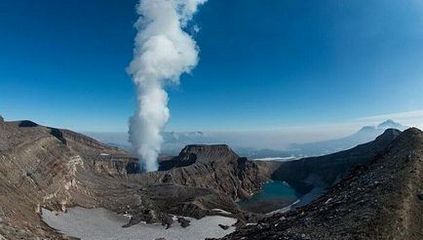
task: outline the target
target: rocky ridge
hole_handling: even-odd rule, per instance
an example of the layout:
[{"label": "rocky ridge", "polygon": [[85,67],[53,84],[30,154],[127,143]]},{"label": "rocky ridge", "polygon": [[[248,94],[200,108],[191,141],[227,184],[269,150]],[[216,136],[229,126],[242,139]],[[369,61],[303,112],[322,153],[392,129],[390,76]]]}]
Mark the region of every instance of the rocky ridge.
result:
[{"label": "rocky ridge", "polygon": [[298,193],[306,194],[316,187],[325,188],[329,187],[350,173],[351,169],[356,166],[366,164],[377,156],[383,153],[395,138],[400,135],[401,131],[394,129],[388,129],[373,141],[359,145],[351,149],[328,155],[316,157],[305,158],[293,161],[283,162],[277,170],[271,175],[272,179],[276,180],[285,181],[293,187]]},{"label": "rocky ridge", "polygon": [[407,130],[394,139],[385,150],[377,155],[367,163],[357,167],[348,175],[335,185],[325,194],[311,203],[305,206],[284,214],[276,214],[260,221],[257,225],[244,227],[223,239],[252,239],[259,240],[280,239],[303,240],[318,239],[339,240],[362,239],[400,239],[415,240],[422,239],[423,233],[423,202],[419,197],[423,188],[423,134],[420,130],[413,128]]}]

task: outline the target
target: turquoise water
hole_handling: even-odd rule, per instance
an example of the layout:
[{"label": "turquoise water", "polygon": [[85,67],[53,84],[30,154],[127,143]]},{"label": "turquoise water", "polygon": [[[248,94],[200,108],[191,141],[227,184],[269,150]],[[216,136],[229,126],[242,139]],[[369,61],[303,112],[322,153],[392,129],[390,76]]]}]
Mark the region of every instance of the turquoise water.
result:
[{"label": "turquoise water", "polygon": [[243,201],[239,203],[240,207],[246,210],[263,213],[273,211],[287,206],[296,201],[299,197],[299,196],[294,189],[290,187],[287,183],[278,181],[272,181],[264,184],[261,191],[256,194],[251,198]]}]

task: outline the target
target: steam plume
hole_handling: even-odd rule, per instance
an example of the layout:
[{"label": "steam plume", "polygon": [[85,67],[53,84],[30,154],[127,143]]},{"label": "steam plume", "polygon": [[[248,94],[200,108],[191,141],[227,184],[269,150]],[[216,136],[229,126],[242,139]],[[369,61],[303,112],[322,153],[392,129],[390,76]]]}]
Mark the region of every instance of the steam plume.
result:
[{"label": "steam plume", "polygon": [[164,89],[167,82],[179,84],[179,77],[184,73],[188,72],[198,64],[198,48],[195,42],[188,33],[184,32],[187,23],[191,20],[199,5],[203,4],[207,0],[141,0],[136,10],[140,16],[135,26],[138,31],[135,40],[134,57],[127,70],[137,87],[138,97],[138,108],[130,120],[129,133],[129,139],[137,153],[144,169],[148,171],[154,171],[158,169],[157,159],[160,152],[163,139],[161,133],[169,118],[168,99],[167,93]]}]

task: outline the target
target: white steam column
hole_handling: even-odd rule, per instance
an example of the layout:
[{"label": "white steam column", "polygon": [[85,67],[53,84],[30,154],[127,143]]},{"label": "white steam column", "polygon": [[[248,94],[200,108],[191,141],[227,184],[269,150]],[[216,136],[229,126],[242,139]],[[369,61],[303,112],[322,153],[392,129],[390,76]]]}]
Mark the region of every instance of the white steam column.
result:
[{"label": "white steam column", "polygon": [[131,118],[129,124],[129,139],[141,162],[142,167],[147,171],[156,171],[158,167],[158,158],[163,140],[161,133],[169,119],[168,96],[164,88],[168,82],[178,84],[181,74],[189,72],[198,64],[198,47],[189,34],[184,31],[187,22],[191,20],[199,5],[203,4],[207,0],[140,0],[137,11],[140,16],[135,26],[138,31],[135,40],[134,57],[127,70],[137,87],[138,99],[138,107],[135,113]]}]

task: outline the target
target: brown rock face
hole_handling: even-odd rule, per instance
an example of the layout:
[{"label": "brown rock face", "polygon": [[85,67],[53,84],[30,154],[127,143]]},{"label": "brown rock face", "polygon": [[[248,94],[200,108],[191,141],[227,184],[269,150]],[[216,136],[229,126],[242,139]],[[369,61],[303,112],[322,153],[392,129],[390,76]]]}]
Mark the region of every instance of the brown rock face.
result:
[{"label": "brown rock face", "polygon": [[[29,121],[5,122],[0,124],[0,217],[2,221],[0,225],[0,233],[11,239],[18,238],[21,234],[24,239],[29,239],[31,235],[59,237],[40,221],[39,213],[41,207],[48,207],[54,209],[64,209],[75,204],[80,204],[84,206],[91,206],[100,205],[96,195],[95,188],[105,188],[110,179],[103,179],[93,173],[93,162],[100,152],[116,153],[121,151],[106,146],[94,140],[90,140],[95,147],[87,146],[71,136],[75,134],[69,131],[43,127]],[[13,229],[21,229],[14,233]]]},{"label": "brown rock face", "polygon": [[182,150],[179,156],[166,161],[161,162],[159,172],[131,176],[131,179],[137,182],[150,184],[153,183],[170,183],[188,186],[193,186],[203,188],[213,189],[229,196],[234,200],[245,198],[258,191],[264,181],[270,179],[270,174],[274,168],[271,164],[253,162],[239,156],[226,145],[189,145]]}]

